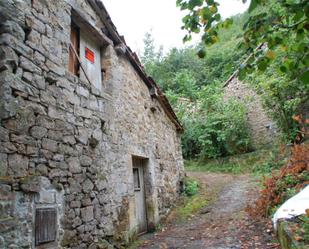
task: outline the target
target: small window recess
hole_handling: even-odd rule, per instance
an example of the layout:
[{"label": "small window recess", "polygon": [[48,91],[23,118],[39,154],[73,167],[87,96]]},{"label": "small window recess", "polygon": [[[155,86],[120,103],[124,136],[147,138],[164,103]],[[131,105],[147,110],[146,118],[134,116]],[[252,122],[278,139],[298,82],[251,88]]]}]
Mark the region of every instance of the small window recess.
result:
[{"label": "small window recess", "polygon": [[105,36],[98,33],[97,28],[90,26],[92,25],[82,18],[77,12],[73,10],[72,13],[72,19],[70,39],[69,60],[69,65],[68,70],[73,74],[84,80],[92,86],[94,86],[97,90],[101,91],[103,88],[103,80],[105,77],[106,71],[103,67],[102,59],[104,50],[109,41],[105,41]]},{"label": "small window recess", "polygon": [[133,172],[134,184],[134,189],[135,191],[139,191],[141,189],[140,185],[139,170],[138,168],[133,168]]}]

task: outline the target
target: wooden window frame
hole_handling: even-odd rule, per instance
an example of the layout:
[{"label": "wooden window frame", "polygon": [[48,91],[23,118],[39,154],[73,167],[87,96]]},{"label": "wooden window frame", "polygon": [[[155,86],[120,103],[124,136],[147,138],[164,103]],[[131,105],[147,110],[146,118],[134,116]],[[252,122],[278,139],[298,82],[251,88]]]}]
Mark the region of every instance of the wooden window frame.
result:
[{"label": "wooden window frame", "polygon": [[[133,182],[134,186],[134,191],[139,191],[141,190],[140,175],[139,168],[133,168],[133,176],[134,184]],[[135,174],[137,174],[137,182],[135,180]],[[136,185],[137,184],[137,187]]]},{"label": "wooden window frame", "polygon": [[80,43],[80,30],[78,26],[76,24],[72,23],[71,25],[70,38],[69,61],[68,69],[68,71],[77,76],[79,76],[79,74],[80,66],[79,61],[71,47],[71,44],[77,53],[79,57],[80,53],[79,51]]},{"label": "wooden window frame", "polygon": [[[100,60],[101,68],[100,67],[101,83],[102,87],[99,89],[104,90],[104,80],[106,76],[106,70],[103,66],[103,55],[105,48],[109,45],[113,45],[113,41],[103,32],[103,30],[92,23],[88,22],[84,17],[84,15],[81,10],[73,7],[71,11],[71,32],[70,37],[73,31],[73,37],[75,32],[75,37],[77,37],[77,42],[74,47],[79,58],[77,58],[74,52],[70,47],[69,52],[69,60],[68,71],[76,76],[80,78],[81,74],[85,72],[84,71],[80,62],[81,50],[80,52],[81,33],[85,34],[98,44],[100,49],[100,55],[97,60]],[[91,80],[87,79],[87,80],[91,85],[95,86],[95,84],[92,84]],[[71,42],[71,36],[70,39]],[[85,77],[88,78],[90,77]]]}]

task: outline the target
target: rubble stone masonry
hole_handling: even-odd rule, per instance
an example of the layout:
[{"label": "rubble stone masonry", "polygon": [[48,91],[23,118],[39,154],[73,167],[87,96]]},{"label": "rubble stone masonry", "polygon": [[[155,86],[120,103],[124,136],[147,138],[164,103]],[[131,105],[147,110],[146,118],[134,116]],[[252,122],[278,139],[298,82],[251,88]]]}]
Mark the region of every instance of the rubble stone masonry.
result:
[{"label": "rubble stone masonry", "polygon": [[[0,197],[0,248],[122,248],[136,233],[135,206],[132,167],[132,155],[147,160],[145,176],[148,228],[152,229],[176,201],[179,190],[179,183],[184,174],[180,140],[180,135],[173,121],[157,98],[151,96],[149,88],[125,55],[116,51],[114,43],[105,44],[102,56],[104,71],[103,88],[100,92],[91,83],[68,72],[70,33],[73,11],[80,13],[84,22],[92,26],[112,41],[114,41],[104,23],[88,2],[81,0],[6,0],[0,2]],[[56,212],[56,240],[36,246],[35,239],[35,213],[38,208],[54,208]]]},{"label": "rubble stone masonry", "polygon": [[265,108],[263,108],[262,102],[260,96],[244,82],[242,82],[235,76],[230,79],[230,82],[226,85],[224,90],[225,94],[225,99],[234,98],[242,102],[245,106],[247,110],[246,116],[250,134],[252,144],[255,149],[259,149],[272,144],[279,139],[281,134],[276,123],[270,118]]}]

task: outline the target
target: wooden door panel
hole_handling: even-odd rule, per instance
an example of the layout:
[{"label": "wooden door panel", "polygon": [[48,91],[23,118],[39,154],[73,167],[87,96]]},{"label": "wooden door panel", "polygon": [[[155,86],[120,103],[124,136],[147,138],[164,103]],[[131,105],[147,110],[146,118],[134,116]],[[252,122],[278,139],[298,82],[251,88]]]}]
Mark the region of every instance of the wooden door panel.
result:
[{"label": "wooden door panel", "polygon": [[143,233],[147,231],[147,219],[146,210],[145,197],[144,176],[144,172],[143,161],[140,159],[137,159],[133,160],[133,175],[134,185],[135,199],[135,203],[136,211],[135,209],[137,223],[138,225],[138,233]]}]

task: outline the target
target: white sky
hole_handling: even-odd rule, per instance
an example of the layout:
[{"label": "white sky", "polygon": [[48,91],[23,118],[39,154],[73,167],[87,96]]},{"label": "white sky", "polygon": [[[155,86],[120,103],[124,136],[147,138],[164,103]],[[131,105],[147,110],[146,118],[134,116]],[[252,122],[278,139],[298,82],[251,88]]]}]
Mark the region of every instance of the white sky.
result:
[{"label": "white sky", "polygon": [[[180,9],[176,7],[176,0],[102,0],[114,23],[120,35],[124,35],[127,43],[133,51],[140,53],[143,48],[143,43],[144,33],[151,31],[157,46],[163,45],[165,51],[173,47],[183,47],[182,39],[186,33],[181,28],[182,24],[181,20],[185,13],[180,11]],[[218,0],[221,4],[219,8],[219,13],[225,18],[243,12],[248,8],[248,4],[243,4],[241,0]],[[192,41],[197,41],[199,37],[197,37]]]}]

